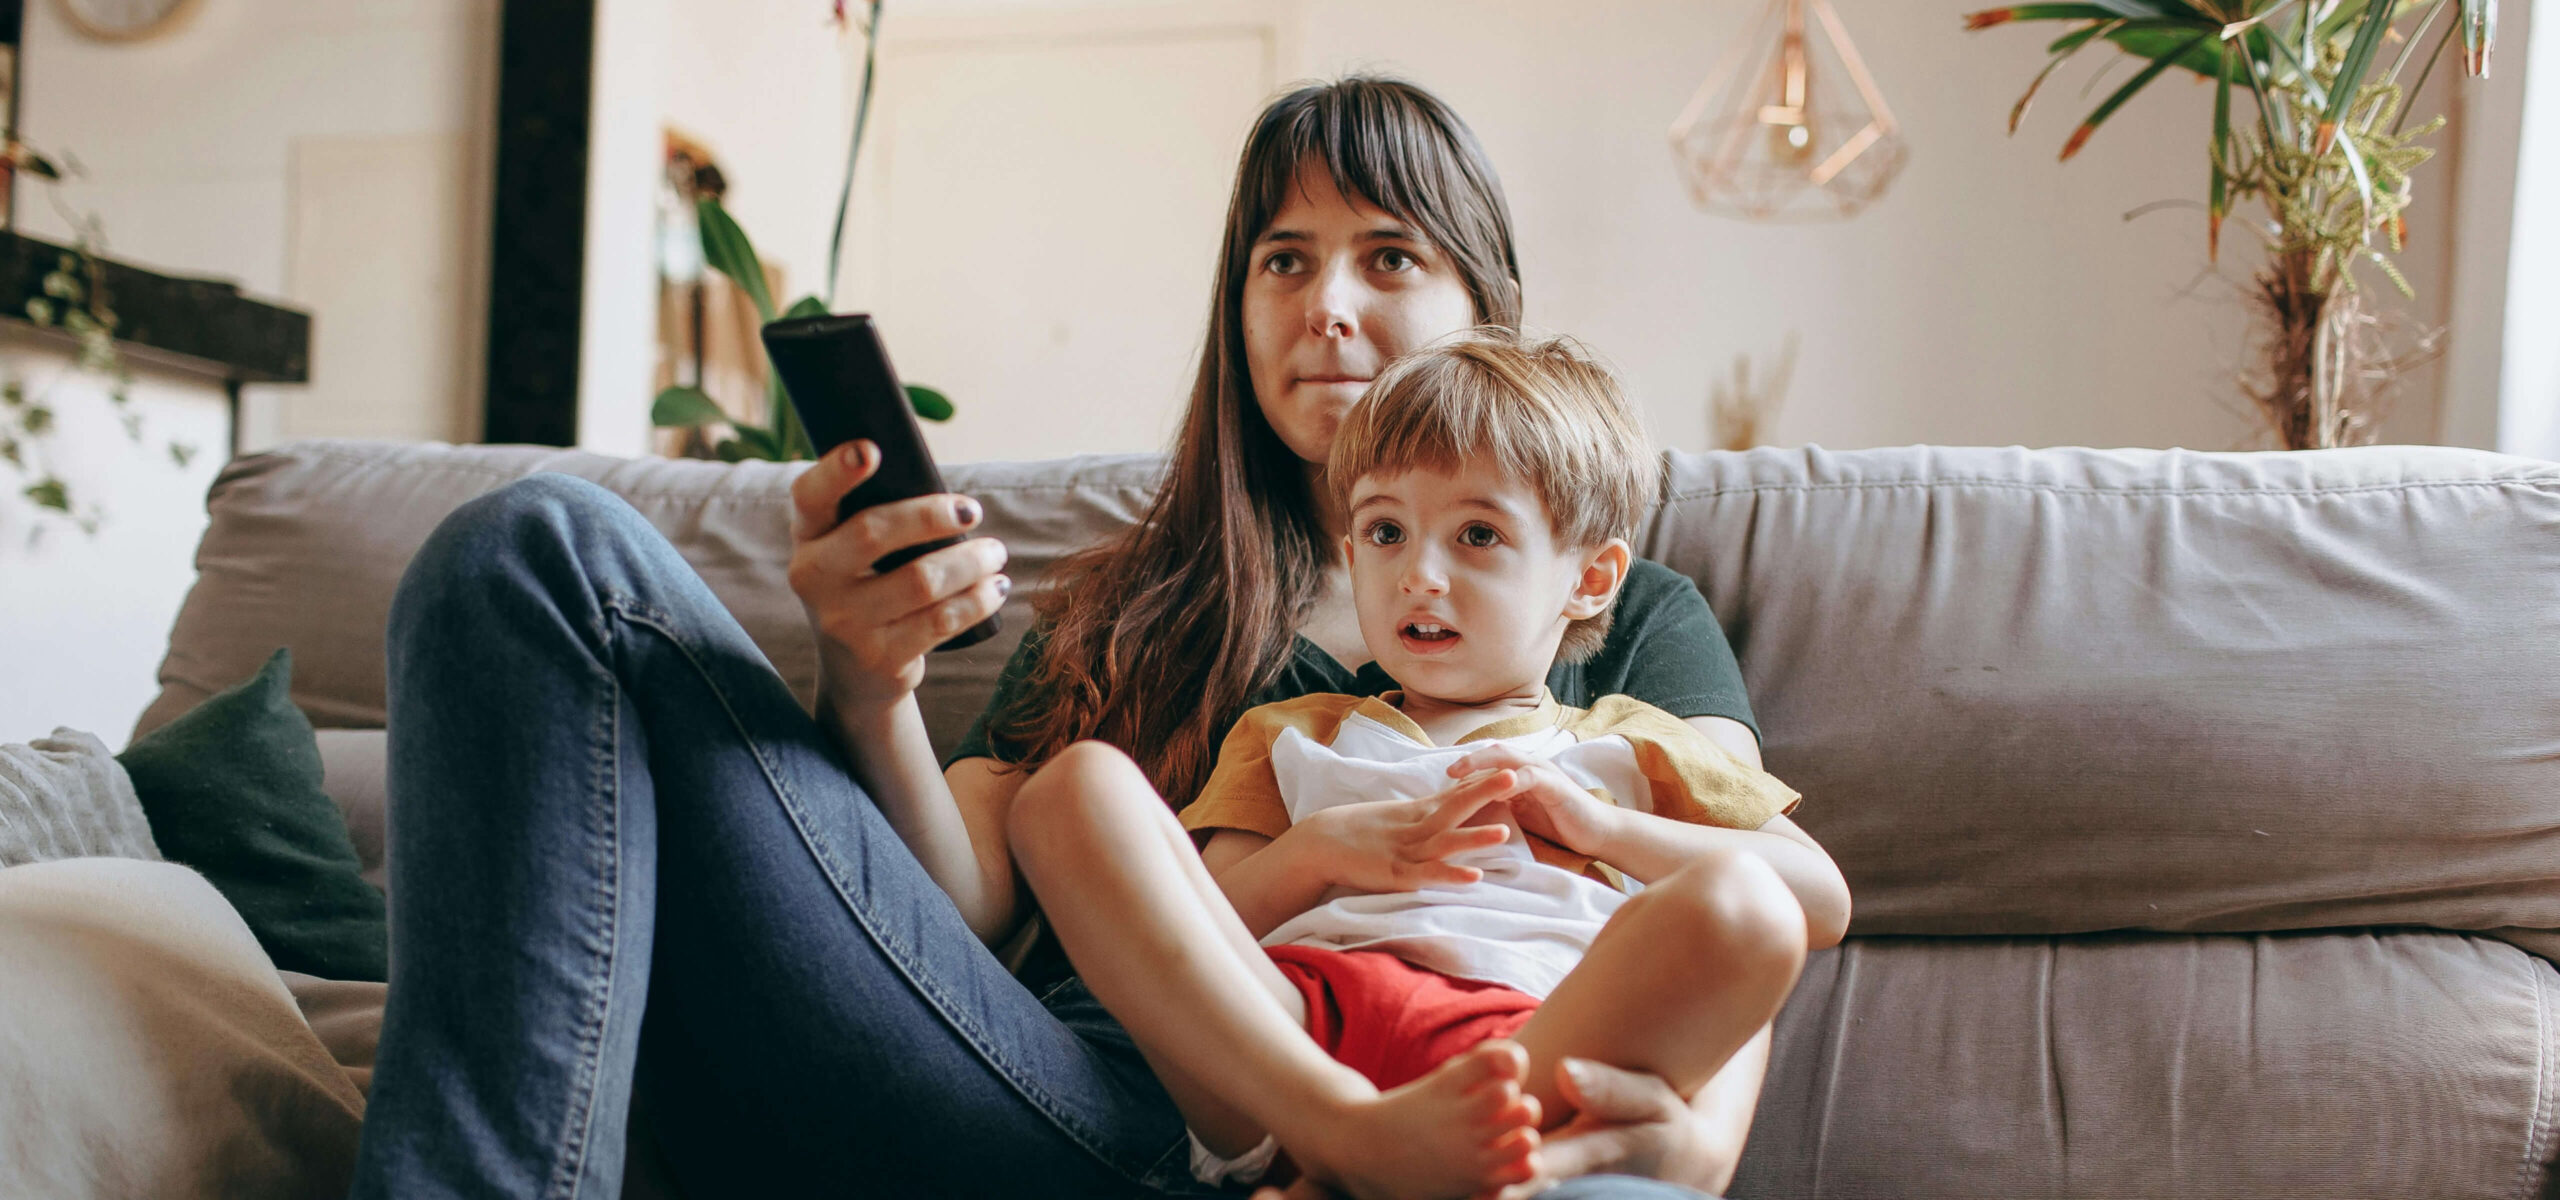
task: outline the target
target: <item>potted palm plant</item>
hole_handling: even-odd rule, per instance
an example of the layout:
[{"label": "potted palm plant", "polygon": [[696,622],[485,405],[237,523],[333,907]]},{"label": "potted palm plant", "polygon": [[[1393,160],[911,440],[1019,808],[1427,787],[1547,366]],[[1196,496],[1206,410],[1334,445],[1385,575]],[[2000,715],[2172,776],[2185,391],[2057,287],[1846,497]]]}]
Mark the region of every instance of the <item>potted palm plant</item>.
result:
[{"label": "potted palm plant", "polygon": [[[1972,31],[2036,20],[2074,26],[2048,46],[2050,59],[2011,110],[2013,134],[2040,88],[2066,61],[2103,42],[2145,64],[2086,115],[2060,151],[2067,161],[2126,103],[2173,68],[2198,75],[2215,86],[2206,207],[2209,253],[2218,258],[2221,225],[2237,204],[2256,202],[2266,218],[2256,224],[2268,253],[2248,292],[2257,323],[2258,360],[2246,390],[2282,445],[2294,449],[2360,444],[2375,437],[2373,398],[2394,365],[2359,291],[2358,270],[2370,266],[2404,294],[2415,295],[2390,258],[2403,246],[2413,171],[2433,154],[2421,141],[2445,124],[2440,116],[2411,127],[2408,104],[2457,38],[2468,75],[2486,77],[2495,34],[2496,0],[2098,0],[2088,3],[2038,3],[1983,10],[1966,18]],[[2255,119],[2234,118],[2234,95],[2247,98]]]}]

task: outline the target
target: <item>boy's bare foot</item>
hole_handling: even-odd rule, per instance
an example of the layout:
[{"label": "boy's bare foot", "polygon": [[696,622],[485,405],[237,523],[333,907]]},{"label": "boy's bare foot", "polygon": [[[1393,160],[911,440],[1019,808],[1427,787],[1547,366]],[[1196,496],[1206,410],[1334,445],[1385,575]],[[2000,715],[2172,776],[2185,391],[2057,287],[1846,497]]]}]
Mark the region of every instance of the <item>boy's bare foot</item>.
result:
[{"label": "boy's bare foot", "polygon": [[1301,1142],[1282,1139],[1293,1160],[1309,1175],[1363,1200],[1444,1200],[1487,1193],[1534,1176],[1539,1119],[1538,1100],[1522,1091],[1529,1061],[1518,1043],[1497,1038],[1453,1057],[1420,1079],[1346,1108]]}]

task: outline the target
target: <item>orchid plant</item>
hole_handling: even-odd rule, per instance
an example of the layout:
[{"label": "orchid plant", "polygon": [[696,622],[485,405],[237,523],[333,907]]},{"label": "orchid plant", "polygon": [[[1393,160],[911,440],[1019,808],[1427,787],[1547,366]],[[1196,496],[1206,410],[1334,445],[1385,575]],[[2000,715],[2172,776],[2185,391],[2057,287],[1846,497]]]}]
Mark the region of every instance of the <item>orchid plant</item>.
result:
[{"label": "orchid plant", "polygon": [[[872,99],[883,0],[864,0],[860,19],[848,14],[846,0],[832,0],[832,21],[840,28],[858,25],[867,43],[848,156],[836,208],[824,292],[803,297],[778,311],[759,258],[749,238],[713,192],[699,195],[693,206],[705,265],[726,276],[745,294],[763,322],[826,314],[830,309],[852,189]],[[814,449],[780,378],[767,364],[767,405],[773,424],[766,428],[738,420],[697,385],[675,385],[662,390],[652,404],[652,424],[663,428],[727,429],[729,435],[712,443],[713,453],[725,461],[814,459]],[[905,386],[912,409],[927,420],[948,421],[955,412],[949,399],[932,387],[911,384]]]}]

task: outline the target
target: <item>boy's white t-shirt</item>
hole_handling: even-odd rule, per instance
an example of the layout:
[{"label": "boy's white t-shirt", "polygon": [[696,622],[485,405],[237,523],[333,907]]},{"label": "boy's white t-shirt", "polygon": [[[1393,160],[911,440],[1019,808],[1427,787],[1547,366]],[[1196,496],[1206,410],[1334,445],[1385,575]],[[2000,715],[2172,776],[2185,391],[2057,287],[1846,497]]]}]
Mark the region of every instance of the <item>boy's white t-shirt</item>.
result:
[{"label": "boy's white t-shirt", "polygon": [[[1769,774],[1741,762],[1685,723],[1639,701],[1612,695],[1587,710],[1567,708],[1546,697],[1535,712],[1490,723],[1454,746],[1438,747],[1387,698],[1319,694],[1250,710],[1231,732],[1209,783],[1182,817],[1194,834],[1228,827],[1274,836],[1318,811],[1344,804],[1431,796],[1456,784],[1448,769],[1462,758],[1497,744],[1551,763],[1575,782],[1616,805],[1692,822],[1753,829],[1794,806],[1799,796]],[[1316,906],[1272,930],[1261,943],[1381,951],[1452,977],[1498,983],[1543,999],[1564,978],[1635,885],[1608,868],[1542,839],[1523,837],[1515,827],[1512,839],[1449,860],[1484,871],[1477,882],[1381,894],[1332,889]]]}]

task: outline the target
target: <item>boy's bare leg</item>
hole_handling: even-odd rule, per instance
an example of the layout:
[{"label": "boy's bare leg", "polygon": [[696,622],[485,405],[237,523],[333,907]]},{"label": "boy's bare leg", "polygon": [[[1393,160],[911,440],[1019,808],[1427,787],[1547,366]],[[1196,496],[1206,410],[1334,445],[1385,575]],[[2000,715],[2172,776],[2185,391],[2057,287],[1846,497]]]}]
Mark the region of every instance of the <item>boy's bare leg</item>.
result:
[{"label": "boy's bare leg", "polygon": [[1362,1076],[1332,1059],[1305,1034],[1303,999],[1245,929],[1176,820],[1132,761],[1107,746],[1088,742],[1069,748],[1027,780],[1011,806],[1007,827],[1016,863],[1086,984],[1131,1034],[1204,1145],[1231,1158],[1274,1134],[1303,1170],[1363,1197],[1440,1197],[1473,1193],[1528,1177],[1535,1112],[1521,1096],[1528,1058],[1509,1042],[1483,1046],[1384,1096]]},{"label": "boy's bare leg", "polygon": [[1695,863],[1644,889],[1611,917],[1585,956],[1517,1036],[1530,1055],[1529,1091],[1541,1101],[1549,1128],[1572,1116],[1556,1082],[1557,1064],[1568,1055],[1659,1076],[1684,1098],[1692,1098],[1772,1019],[1793,988],[1806,956],[1804,913],[1780,876],[1755,854],[1733,853]]}]

